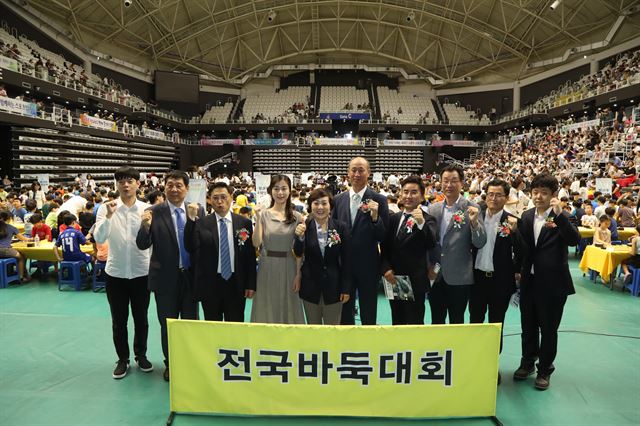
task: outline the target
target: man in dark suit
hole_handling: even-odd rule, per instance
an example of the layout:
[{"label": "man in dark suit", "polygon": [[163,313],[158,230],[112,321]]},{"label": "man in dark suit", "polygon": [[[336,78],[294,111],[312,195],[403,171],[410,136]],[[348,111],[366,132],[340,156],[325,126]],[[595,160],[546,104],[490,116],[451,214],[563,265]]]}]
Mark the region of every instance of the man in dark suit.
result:
[{"label": "man in dark suit", "polygon": [[436,221],[432,216],[423,212],[421,204],[424,200],[425,185],[419,176],[412,175],[401,182],[401,198],[404,211],[393,214],[390,218],[386,236],[381,246],[382,272],[386,280],[396,286],[396,275],[408,275],[413,291],[415,301],[403,300],[390,300],[393,325],[410,324],[424,324],[425,304],[425,295],[429,290],[427,251],[435,247]]},{"label": "man in dark suit", "polygon": [[522,356],[520,366],[514,373],[514,380],[523,380],[533,373],[536,359],[538,360],[538,372],[535,382],[535,387],[545,391],[550,385],[550,376],[554,370],[553,362],[557,352],[557,334],[567,296],[575,293],[568,263],[568,246],[575,246],[580,241],[580,235],[576,227],[570,223],[567,213],[562,211],[561,202],[557,199],[558,183],[556,178],[548,174],[539,174],[531,181],[532,197],[535,207],[523,213],[517,234],[523,249],[522,276],[520,301],[522,336]]},{"label": "man in dark suit", "polygon": [[[488,182],[486,190],[487,209],[480,214],[487,236],[486,244],[477,251],[475,258],[474,278],[475,282],[471,289],[469,307],[471,323],[483,323],[488,309],[489,323],[503,323],[511,296],[516,290],[516,280],[520,280],[520,252],[515,235],[518,218],[503,209],[508,198],[510,188],[508,182],[498,179]],[[502,332],[499,349],[502,350]],[[498,385],[501,381],[501,377],[498,372]]]},{"label": "man in dark suit", "polygon": [[351,185],[351,189],[336,196],[332,217],[348,225],[351,236],[352,285],[350,298],[348,302],[344,304],[341,320],[342,325],[355,325],[355,296],[357,291],[359,300],[360,316],[362,325],[375,325],[377,310],[377,289],[380,278],[380,258],[378,245],[384,238],[386,228],[389,218],[389,213],[386,198],[367,186],[370,169],[368,161],[361,157],[356,157],[349,163],[348,174]]},{"label": "man in dark suit", "polygon": [[[189,186],[189,176],[183,171],[172,171],[165,176],[165,193],[167,201],[153,206],[144,211],[136,240],[137,246],[141,251],[153,246],[148,275],[148,286],[150,291],[154,292],[156,302],[158,319],[161,326],[161,339],[165,365],[164,379],[169,381],[168,359],[169,359],[166,318],[198,319],[198,308],[193,291],[193,281],[190,257],[185,248],[184,239],[184,231],[186,220],[185,200]],[[200,216],[204,215],[204,211],[201,207]]]},{"label": "man in dark suit", "polygon": [[253,297],[256,287],[256,262],[255,253],[251,240],[253,230],[251,221],[245,217],[231,213],[232,188],[223,182],[217,182],[209,189],[209,198],[215,213],[201,219],[197,218],[197,206],[193,204],[188,205],[188,219],[185,231],[186,248],[195,261],[194,283],[196,299],[202,303],[205,319],[211,321],[227,321],[244,322],[245,299]]},{"label": "man in dark suit", "polygon": [[[461,193],[464,180],[464,173],[462,167],[455,165],[447,165],[441,172],[441,179],[442,187],[445,197],[444,201],[429,206],[428,213],[436,218],[438,229],[437,244],[430,256],[432,266],[430,270],[430,279],[434,281],[429,296],[429,302],[431,310],[432,324],[444,324],[448,314],[450,324],[459,324],[464,323],[464,316],[469,298],[471,287],[474,283],[473,270],[473,258],[472,247],[478,249],[483,247],[486,241],[486,236],[483,224],[478,220],[479,210],[478,205],[462,197]],[[438,264],[441,270],[436,271]]]}]

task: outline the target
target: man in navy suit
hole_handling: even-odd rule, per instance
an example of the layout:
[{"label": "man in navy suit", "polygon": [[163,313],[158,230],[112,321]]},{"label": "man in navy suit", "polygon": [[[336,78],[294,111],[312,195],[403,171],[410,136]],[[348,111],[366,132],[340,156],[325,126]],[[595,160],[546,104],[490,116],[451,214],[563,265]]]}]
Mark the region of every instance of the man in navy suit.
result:
[{"label": "man in navy suit", "polygon": [[414,293],[414,300],[390,300],[393,325],[412,324],[424,324],[425,304],[425,295],[429,290],[427,251],[435,247],[436,222],[435,218],[423,212],[421,204],[424,200],[425,187],[420,177],[413,174],[401,182],[401,188],[402,202],[404,211],[393,214],[390,218],[385,240],[381,244],[382,269],[385,279],[396,286],[396,275],[408,275]]},{"label": "man in navy suit", "polygon": [[361,157],[356,157],[350,161],[348,172],[351,188],[348,192],[340,193],[335,199],[335,207],[332,213],[333,218],[348,225],[351,236],[351,247],[352,283],[350,299],[343,306],[341,325],[355,325],[354,311],[356,290],[359,301],[361,324],[366,325],[375,325],[377,310],[377,287],[380,280],[380,258],[378,245],[384,238],[389,219],[389,212],[386,198],[367,186],[370,169],[368,161]]},{"label": "man in navy suit", "polygon": [[[198,305],[193,292],[193,281],[191,261],[184,244],[184,231],[187,215],[185,201],[189,186],[189,176],[183,171],[172,171],[165,176],[165,192],[167,201],[148,208],[142,215],[141,226],[136,237],[136,245],[141,251],[153,247],[149,269],[148,282],[149,290],[155,293],[158,319],[161,326],[161,340],[165,365],[164,379],[169,381],[167,329],[166,318],[198,319]],[[200,207],[199,217],[204,215],[204,209]]]},{"label": "man in navy suit", "polygon": [[232,189],[225,182],[217,182],[209,189],[209,197],[215,213],[201,219],[197,218],[197,206],[192,203],[188,207],[188,219],[185,231],[186,247],[195,263],[194,285],[196,297],[202,304],[205,320],[243,322],[246,298],[252,298],[256,288],[256,263],[255,252],[251,240],[253,230],[251,221],[245,217],[231,213]]},{"label": "man in navy suit", "polygon": [[550,384],[550,376],[555,369],[553,364],[557,351],[557,334],[567,297],[575,292],[568,264],[568,246],[576,246],[581,238],[578,229],[570,222],[568,214],[562,211],[561,202],[557,198],[558,180],[550,174],[541,174],[534,177],[531,183],[533,203],[535,207],[524,212],[517,233],[523,250],[522,277],[520,303],[522,335],[522,356],[520,366],[514,373],[514,380],[524,380],[534,372],[534,363],[538,360],[538,373],[534,384],[537,389],[546,390]]}]

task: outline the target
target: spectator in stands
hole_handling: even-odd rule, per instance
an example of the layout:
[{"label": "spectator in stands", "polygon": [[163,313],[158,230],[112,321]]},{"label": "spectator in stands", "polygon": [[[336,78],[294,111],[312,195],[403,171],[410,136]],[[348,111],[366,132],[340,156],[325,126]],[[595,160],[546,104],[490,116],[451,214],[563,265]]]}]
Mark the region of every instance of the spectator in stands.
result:
[{"label": "spectator in stands", "polygon": [[149,204],[153,205],[160,204],[164,203],[165,199],[163,193],[157,190],[153,190],[155,191],[150,191],[147,196],[147,201],[148,199]]},{"label": "spectator in stands", "polygon": [[[83,261],[88,264],[92,262],[92,256],[82,251],[80,246],[86,243],[86,238],[81,232],[76,229],[77,219],[74,215],[69,214],[65,216],[64,221],[66,228],[57,238],[54,248],[55,255],[58,261]],[[62,247],[62,257],[60,254],[59,247]]]},{"label": "spectator in stands", "polygon": [[32,226],[31,232],[31,236],[35,238],[37,235],[40,241],[52,241],[51,228],[43,222],[42,214],[36,212],[30,219]]},{"label": "spectator in stands", "polygon": [[8,175],[5,175],[2,181],[2,186],[6,188],[10,188],[12,186],[13,182],[10,180]]},{"label": "spectator in stands", "polygon": [[254,247],[260,250],[260,263],[257,276],[256,293],[252,303],[251,322],[295,324],[305,324],[301,301],[298,295],[301,283],[300,266],[302,259],[293,257],[292,251],[295,231],[298,224],[303,222],[303,216],[294,210],[291,201],[291,182],[289,177],[284,175],[273,175],[267,192],[271,195],[271,203],[269,208],[263,211],[261,205],[256,205],[255,209],[256,217],[256,225],[252,240]]},{"label": "spectator in stands", "polygon": [[29,241],[28,237],[18,231],[18,229],[9,223],[13,216],[7,211],[3,210],[0,213],[0,258],[15,258],[18,262],[18,268],[20,279],[23,283],[30,281],[30,279],[25,268],[25,257],[13,248],[11,246],[11,242],[14,236],[22,241]]},{"label": "spectator in stands", "polygon": [[6,97],[8,96],[4,85],[0,85],[0,97]]},{"label": "spectator in stands", "polygon": [[140,173],[135,169],[126,166],[116,170],[114,176],[120,199],[103,204],[98,211],[94,234],[95,242],[101,244],[109,241],[109,253],[105,270],[107,278],[106,289],[112,317],[114,343],[118,357],[118,361],[112,375],[116,380],[126,376],[129,366],[129,348],[127,326],[130,303],[134,322],[135,333],[134,338],[134,352],[138,366],[144,372],[152,371],[153,367],[146,357],[148,329],[147,314],[150,298],[147,282],[150,255],[149,250],[139,250],[135,245],[135,239],[141,223],[141,215],[150,205],[136,199],[136,194],[140,184]]}]

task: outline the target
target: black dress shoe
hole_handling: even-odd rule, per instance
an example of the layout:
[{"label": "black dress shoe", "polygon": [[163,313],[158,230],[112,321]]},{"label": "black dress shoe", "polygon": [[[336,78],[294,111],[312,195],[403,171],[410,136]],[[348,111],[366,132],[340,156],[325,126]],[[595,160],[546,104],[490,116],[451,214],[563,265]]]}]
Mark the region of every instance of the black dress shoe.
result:
[{"label": "black dress shoe", "polygon": [[550,376],[546,376],[541,374],[538,374],[535,380],[535,384],[534,385],[536,389],[541,390],[546,390],[549,388],[550,384]]},{"label": "black dress shoe", "polygon": [[169,368],[167,366],[164,371],[164,375],[163,376],[165,381],[169,382],[170,378]]},{"label": "black dress shoe", "polygon": [[516,380],[525,380],[531,375],[534,373],[535,369],[533,366],[529,367],[525,367],[521,366],[514,372],[513,379]]}]

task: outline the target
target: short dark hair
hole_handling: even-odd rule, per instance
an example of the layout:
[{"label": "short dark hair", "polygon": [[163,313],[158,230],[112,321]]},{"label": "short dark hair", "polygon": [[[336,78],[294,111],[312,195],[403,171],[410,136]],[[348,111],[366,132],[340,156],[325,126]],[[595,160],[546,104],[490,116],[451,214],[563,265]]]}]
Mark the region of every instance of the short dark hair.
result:
[{"label": "short dark hair", "polygon": [[66,215],[65,214],[63,221],[64,225],[69,226],[73,223],[77,221],[77,220],[76,216],[70,213]]},{"label": "short dark hair", "polygon": [[535,176],[532,181],[530,185],[531,189],[540,188],[545,188],[550,189],[552,193],[556,193],[558,190],[558,185],[559,187],[558,180],[552,175],[547,173],[543,173]]},{"label": "short dark hair", "polygon": [[600,216],[599,219],[600,222],[607,221],[611,222],[611,218],[606,214],[604,214]]},{"label": "short dark hair", "polygon": [[139,182],[140,178],[140,172],[136,169],[130,166],[123,166],[115,171],[114,176],[115,180],[118,181],[124,179],[130,179],[128,178],[134,179]]},{"label": "short dark hair", "polygon": [[[517,177],[515,178],[514,178],[512,182],[512,186],[517,189],[523,181],[521,178]],[[509,191],[505,192],[508,193],[508,192]],[[493,185],[496,186],[498,185]],[[488,184],[487,186],[489,186]]]},{"label": "short dark hair", "polygon": [[605,214],[611,216],[612,216],[616,213],[616,209],[613,207],[609,207],[605,208]]},{"label": "short dark hair", "polygon": [[187,173],[183,171],[177,170],[172,170],[165,175],[165,183],[170,179],[179,180],[177,179],[182,179],[183,182],[185,186],[189,186],[189,177]]},{"label": "short dark hair", "polygon": [[604,204],[606,201],[606,200],[605,196],[599,196],[597,199],[597,201]]},{"label": "short dark hair", "polygon": [[[498,187],[498,186],[503,188],[504,194],[504,195],[508,196],[510,192],[510,185],[505,181],[501,179],[494,179],[490,181],[489,181],[486,186],[486,191],[491,186]],[[518,187],[515,183],[519,178],[514,179],[514,187]],[[521,179],[520,182],[522,182]]]},{"label": "short dark hair", "polygon": [[239,214],[247,214],[251,213],[251,209],[249,207],[245,206],[239,209]]},{"label": "short dark hair", "polygon": [[35,210],[37,207],[37,202],[33,199],[27,199],[25,203],[25,206],[26,210],[30,212]]},{"label": "short dark hair", "polygon": [[424,183],[420,177],[420,176],[414,174],[409,176],[403,180],[401,182],[401,187],[403,187],[407,184],[417,184],[422,194],[424,194],[425,190],[425,186]]},{"label": "short dark hair", "polygon": [[209,196],[215,189],[219,188],[223,188],[231,195],[233,195],[233,188],[229,185],[222,181],[221,181],[213,183],[209,188],[208,193]]},{"label": "short dark hair", "polygon": [[164,194],[163,193],[157,190],[152,190],[154,191],[150,191],[147,195],[147,199],[150,204],[155,204],[159,196],[164,196]]},{"label": "short dark hair", "polygon": [[33,224],[36,224],[42,221],[43,219],[42,214],[38,213],[34,213],[29,219],[29,222]]},{"label": "short dark hair", "polygon": [[311,207],[313,202],[321,198],[327,197],[329,198],[330,208],[333,209],[334,204],[332,195],[329,191],[324,188],[319,188],[312,190],[307,199],[307,212],[311,213],[312,209]]},{"label": "short dark hair", "polygon": [[461,181],[464,181],[464,172],[463,168],[459,165],[455,164],[448,164],[442,169],[440,173],[440,178],[446,172],[457,172],[458,176]]}]

